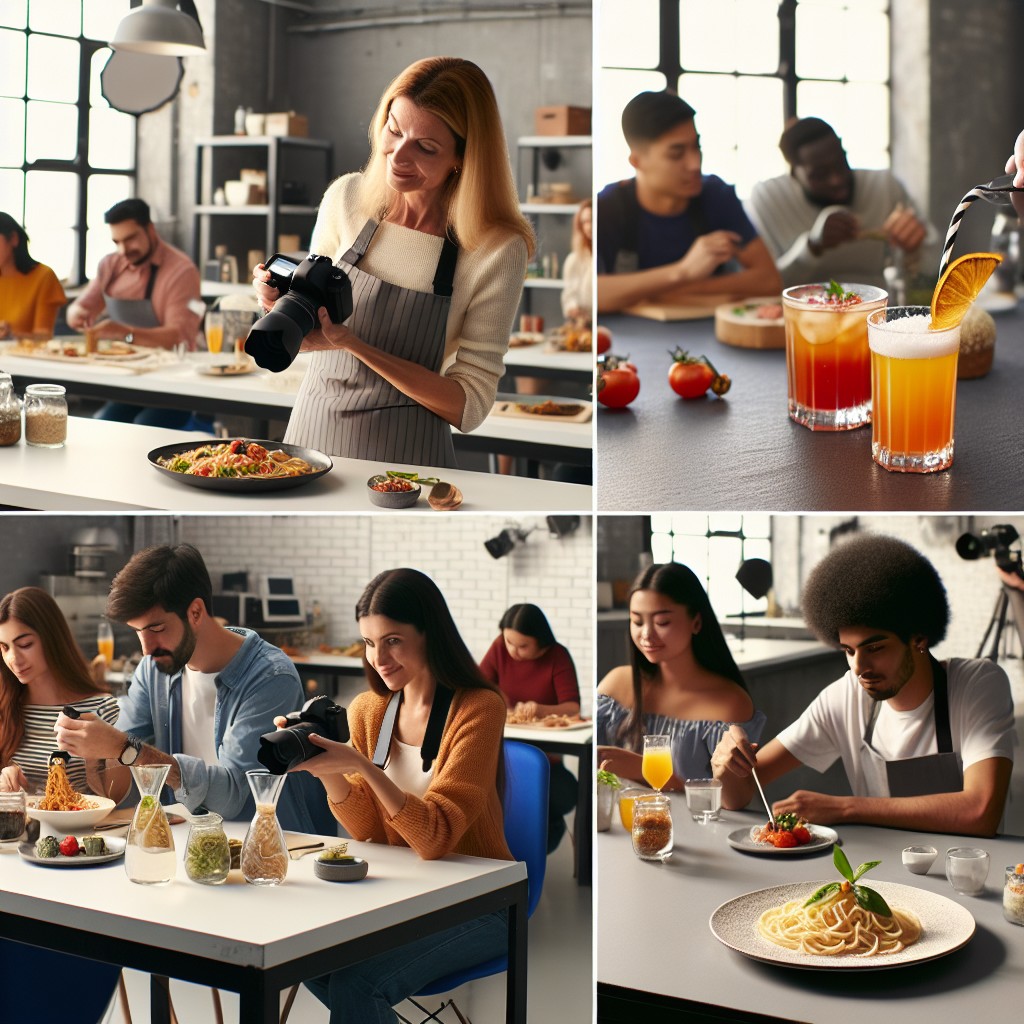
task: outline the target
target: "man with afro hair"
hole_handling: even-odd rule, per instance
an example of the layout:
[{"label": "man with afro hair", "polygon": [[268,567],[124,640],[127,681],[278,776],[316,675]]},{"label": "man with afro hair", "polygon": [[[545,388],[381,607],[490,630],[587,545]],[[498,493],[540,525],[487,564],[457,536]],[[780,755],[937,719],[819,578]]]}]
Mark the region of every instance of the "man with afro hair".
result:
[{"label": "man with afro hair", "polygon": [[1009,682],[1003,670],[988,659],[935,659],[930,649],[944,638],[950,615],[945,589],[933,565],[909,544],[891,537],[866,534],[841,542],[811,572],[804,586],[802,605],[806,623],[821,640],[845,652],[850,672],[824,689],[798,719],[761,748],[749,742],[741,728],[733,725],[717,746],[711,761],[714,775],[723,782],[723,805],[731,809],[744,808],[754,795],[753,766],[764,785],[803,764],[822,772],[841,757],[853,796],[839,796],[801,789],[774,804],[774,813],[794,812],[813,824],[862,823],[925,831],[985,836],[995,834],[1002,816],[1012,768],[1015,733]]}]

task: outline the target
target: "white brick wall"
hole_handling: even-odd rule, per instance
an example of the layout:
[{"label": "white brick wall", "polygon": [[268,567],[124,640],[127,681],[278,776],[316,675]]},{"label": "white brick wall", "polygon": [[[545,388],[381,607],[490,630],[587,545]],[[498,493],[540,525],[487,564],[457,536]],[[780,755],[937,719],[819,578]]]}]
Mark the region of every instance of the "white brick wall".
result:
[{"label": "white brick wall", "polygon": [[[543,516],[524,516],[513,521],[501,516],[456,514],[431,516],[280,516],[224,517],[186,516],[179,519],[181,540],[195,544],[203,554],[217,590],[222,573],[247,569],[254,587],[261,574],[280,572],[293,574],[297,591],[308,603],[317,598],[328,616],[330,641],[341,645],[358,638],[353,607],[366,584],[380,571],[409,565],[430,574],[443,592],[470,651],[480,660],[497,633],[500,617],[509,605],[528,601],[543,608],[557,639],[571,651],[579,676],[584,714],[591,714],[594,665],[593,531],[591,518],[585,516],[578,531],[560,539],[550,538]],[[483,544],[513,522],[523,529],[538,527],[508,555],[495,561]]]}]

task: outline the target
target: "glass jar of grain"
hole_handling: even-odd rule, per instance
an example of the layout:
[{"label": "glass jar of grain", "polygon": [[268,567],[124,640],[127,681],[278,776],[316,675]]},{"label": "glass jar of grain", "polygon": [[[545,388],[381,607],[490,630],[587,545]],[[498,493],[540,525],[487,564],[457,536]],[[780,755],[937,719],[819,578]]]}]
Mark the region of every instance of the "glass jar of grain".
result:
[{"label": "glass jar of grain", "polygon": [[22,420],[21,403],[14,390],[11,375],[5,372],[0,372],[0,446],[10,446],[16,444],[21,440],[22,428]]},{"label": "glass jar of grain", "polygon": [[49,384],[31,384],[26,387],[24,409],[25,431],[25,440],[30,445],[51,448],[62,447],[66,440],[67,432],[68,412],[64,386]]}]

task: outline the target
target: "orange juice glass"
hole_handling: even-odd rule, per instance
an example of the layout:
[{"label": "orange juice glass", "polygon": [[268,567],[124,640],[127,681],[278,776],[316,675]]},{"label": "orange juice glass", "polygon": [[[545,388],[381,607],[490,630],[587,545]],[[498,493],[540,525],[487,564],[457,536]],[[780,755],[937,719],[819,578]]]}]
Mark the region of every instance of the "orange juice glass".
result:
[{"label": "orange juice glass", "polygon": [[216,355],[222,351],[224,334],[224,321],[223,314],[212,312],[206,315],[205,333],[208,352]]},{"label": "orange juice glass", "polygon": [[642,773],[646,782],[656,790],[660,791],[671,778],[673,771],[669,735],[645,735],[642,762]]},{"label": "orange juice glass", "polygon": [[796,422],[813,430],[836,431],[856,428],[871,422],[870,359],[867,338],[867,318],[870,313],[885,306],[888,294],[880,288],[858,284],[841,284],[844,293],[852,293],[854,297],[841,300],[829,298],[826,284],[812,284],[789,287],[782,294],[785,326],[789,416]]},{"label": "orange juice glass", "polygon": [[99,655],[103,656],[108,668],[113,660],[114,650],[114,639],[111,624],[105,620],[101,620],[98,624],[97,631],[97,650]]},{"label": "orange juice glass", "polygon": [[930,330],[930,308],[922,306],[904,306],[878,310],[869,316],[868,325],[871,356],[874,417],[872,428],[872,458],[890,471],[922,473],[947,469],[953,462],[954,441],[953,437],[960,325],[941,330]]},{"label": "orange juice glass", "polygon": [[633,820],[634,801],[639,797],[650,794],[648,790],[637,788],[628,788],[620,791],[618,795],[618,802],[620,818],[624,828],[628,832],[632,832]]}]

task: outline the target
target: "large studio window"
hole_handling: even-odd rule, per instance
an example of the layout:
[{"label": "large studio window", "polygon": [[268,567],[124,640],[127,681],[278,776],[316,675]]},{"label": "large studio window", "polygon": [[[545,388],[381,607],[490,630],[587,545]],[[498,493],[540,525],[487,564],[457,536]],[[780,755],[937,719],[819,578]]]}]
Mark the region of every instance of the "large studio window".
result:
[{"label": "large studio window", "polygon": [[111,52],[105,44],[131,6],[130,0],[2,0],[0,14],[0,125],[0,208],[25,226],[34,258],[52,267],[59,278],[75,285],[94,273],[101,253],[109,248],[109,233],[105,233],[103,246],[95,247],[87,241],[90,231],[99,241],[105,210],[114,202],[134,194],[136,118],[111,109],[101,94],[99,76]]},{"label": "large studio window", "polygon": [[670,89],[696,108],[706,171],[734,184],[741,198],[747,198],[756,182],[788,171],[777,143],[788,118],[818,116],[831,123],[844,142],[852,167],[889,168],[889,0],[601,0],[598,27],[598,139],[595,180],[599,189],[611,182],[633,176],[619,121],[624,104],[640,91]]}]

